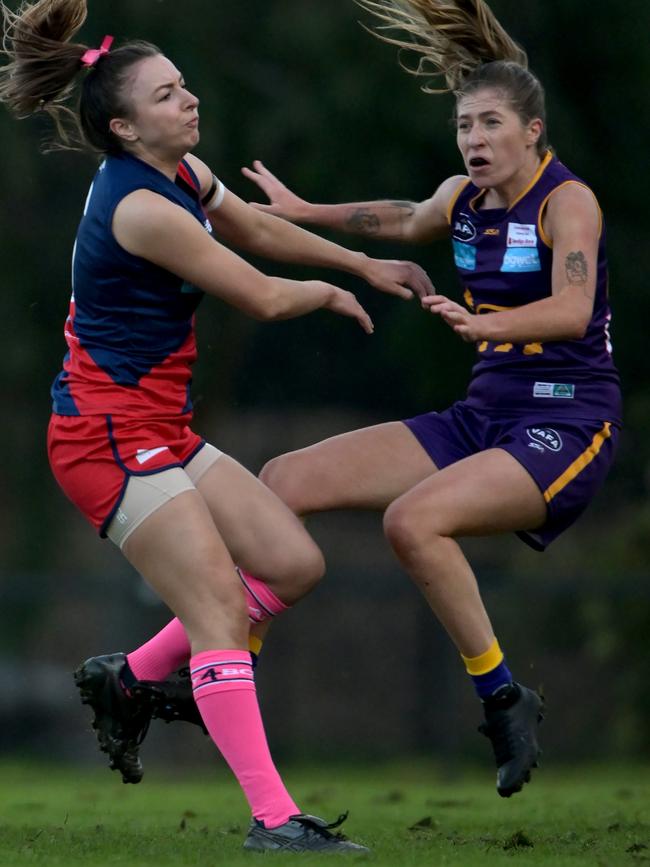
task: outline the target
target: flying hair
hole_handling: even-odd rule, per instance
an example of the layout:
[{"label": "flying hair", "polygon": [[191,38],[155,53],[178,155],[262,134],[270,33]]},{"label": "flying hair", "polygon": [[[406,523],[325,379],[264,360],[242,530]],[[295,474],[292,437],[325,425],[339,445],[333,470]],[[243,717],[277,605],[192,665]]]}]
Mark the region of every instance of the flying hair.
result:
[{"label": "flying hair", "polygon": [[[127,82],[134,66],[143,59],[162,54],[159,48],[145,41],[131,40],[114,49],[111,45],[112,37],[106,37],[99,49],[71,41],[86,19],[88,0],[38,0],[32,3],[24,2],[15,13],[1,0],[0,9],[4,25],[2,53],[8,62],[0,68],[0,99],[15,116],[22,118],[38,112],[47,112],[55,125],[55,138],[45,149],[90,149],[101,154],[117,153],[124,150],[124,143],[110,131],[110,120],[115,117],[130,117],[133,109],[128,96]],[[80,87],[78,104],[70,106],[77,82]]]},{"label": "flying hair", "polygon": [[528,64],[526,52],[510,37],[483,0],[408,0],[356,0],[359,6],[372,14],[380,22],[370,32],[383,41],[418,55],[419,59],[415,67],[403,66],[409,73],[429,78],[422,90],[432,93],[458,92],[467,78],[480,66],[495,61],[509,61],[527,70]]},{"label": "flying hair", "polygon": [[74,87],[75,79],[81,68],[81,59],[88,46],[69,41],[83,24],[87,14],[86,0],[39,0],[34,4],[23,3],[15,13],[4,2],[0,2],[3,21],[2,53],[9,62],[0,69],[0,100],[20,119],[39,111],[46,111],[51,118],[62,146],[70,146],[81,138],[76,114],[67,104]]}]

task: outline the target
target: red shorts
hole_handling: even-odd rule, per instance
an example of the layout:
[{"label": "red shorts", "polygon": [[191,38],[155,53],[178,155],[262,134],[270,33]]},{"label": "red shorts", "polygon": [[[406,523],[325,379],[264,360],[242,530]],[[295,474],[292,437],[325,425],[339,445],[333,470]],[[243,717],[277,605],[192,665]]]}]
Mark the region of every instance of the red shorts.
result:
[{"label": "red shorts", "polygon": [[98,530],[103,537],[119,505],[130,477],[149,475],[175,467],[184,467],[202,447],[205,441],[191,430],[188,424],[190,416],[184,415],[172,420],[158,421],[111,415],[101,416],[65,416],[53,414],[50,420],[47,443],[49,460],[54,476],[64,492]]}]

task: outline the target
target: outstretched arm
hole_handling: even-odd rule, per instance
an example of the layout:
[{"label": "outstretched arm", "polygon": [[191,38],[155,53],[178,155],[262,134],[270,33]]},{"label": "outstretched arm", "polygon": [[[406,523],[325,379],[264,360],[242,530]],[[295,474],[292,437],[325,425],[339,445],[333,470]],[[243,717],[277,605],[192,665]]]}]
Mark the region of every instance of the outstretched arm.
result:
[{"label": "outstretched arm", "polygon": [[243,174],[258,185],[270,200],[270,204],[252,203],[256,209],[295,222],[314,224],[346,232],[378,238],[398,240],[410,243],[424,243],[448,236],[447,206],[451,197],[465,177],[453,176],[442,183],[431,198],[418,203],[407,201],[372,201],[330,205],[311,203],[299,197],[289,189],[257,159],[252,168],[242,167]]},{"label": "outstretched arm", "polygon": [[422,304],[438,315],[467,342],[486,340],[500,342],[524,343],[535,341],[570,340],[584,337],[593,313],[597,272],[598,247],[601,228],[600,210],[591,191],[574,182],[557,190],[550,198],[544,225],[545,230],[553,244],[552,293],[549,297],[506,311],[474,315],[462,306],[441,295],[435,295],[422,299]]},{"label": "outstretched arm", "polygon": [[167,199],[149,190],[141,189],[128,194],[116,208],[112,226],[115,239],[124,249],[167,270],[208,293],[216,296],[254,318],[265,320],[289,319],[322,308],[356,319],[368,334],[374,330],[370,319],[353,294],[323,281],[300,281],[265,275],[214,239],[190,213]]},{"label": "outstretched arm", "polygon": [[[350,250],[316,235],[272,214],[253,208],[227,189],[222,197],[216,197],[214,207],[209,201],[206,206],[209,219],[218,236],[231,245],[259,256],[276,260],[346,271],[362,278],[379,290],[405,298],[410,298],[415,294],[421,297],[433,291],[432,283],[422,268],[414,263],[400,260],[387,261],[371,258],[360,252]],[[194,156],[190,160],[203,186],[213,179],[209,169]]]}]

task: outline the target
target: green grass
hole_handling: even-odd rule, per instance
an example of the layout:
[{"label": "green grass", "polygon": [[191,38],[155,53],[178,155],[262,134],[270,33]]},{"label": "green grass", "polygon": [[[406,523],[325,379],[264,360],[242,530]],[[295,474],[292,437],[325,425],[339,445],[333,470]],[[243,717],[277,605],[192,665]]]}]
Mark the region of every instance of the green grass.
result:
[{"label": "green grass", "polygon": [[[334,819],[343,808],[351,811],[345,830],[351,838],[366,843],[374,850],[367,863],[392,867],[500,865],[588,865],[592,867],[650,864],[650,768],[637,766],[578,769],[563,772],[541,769],[523,793],[505,801],[494,794],[491,773],[462,775],[450,782],[432,765],[396,765],[365,768],[338,766],[308,770],[293,769],[284,775],[291,790],[304,810]],[[113,773],[33,766],[0,765],[0,866],[8,865],[128,865],[132,867],[214,867],[260,863],[293,864],[297,856],[260,856],[240,850],[247,823],[246,803],[222,765],[209,777],[166,777],[150,772],[140,786],[123,786]],[[299,856],[300,865],[322,864],[324,856]]]}]

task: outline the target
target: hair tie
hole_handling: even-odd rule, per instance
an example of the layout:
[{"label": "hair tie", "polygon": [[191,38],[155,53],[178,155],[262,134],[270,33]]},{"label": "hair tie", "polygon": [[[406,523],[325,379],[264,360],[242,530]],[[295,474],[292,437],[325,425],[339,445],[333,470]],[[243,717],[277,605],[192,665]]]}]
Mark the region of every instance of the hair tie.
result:
[{"label": "hair tie", "polygon": [[97,62],[100,57],[108,53],[112,44],[114,37],[109,35],[106,35],[98,49],[89,49],[85,51],[81,58],[81,63],[85,66],[89,68],[93,67]]}]

